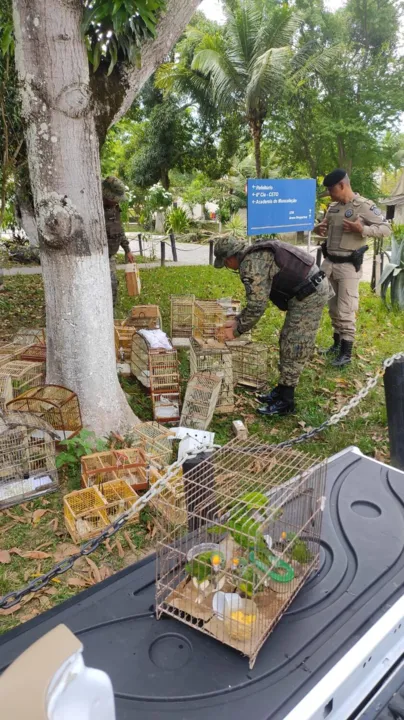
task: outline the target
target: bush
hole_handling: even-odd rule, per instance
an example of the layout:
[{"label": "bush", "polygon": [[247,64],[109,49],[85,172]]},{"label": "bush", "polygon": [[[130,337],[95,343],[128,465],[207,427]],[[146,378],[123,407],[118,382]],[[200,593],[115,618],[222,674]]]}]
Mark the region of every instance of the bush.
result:
[{"label": "bush", "polygon": [[183,234],[187,232],[189,228],[189,220],[186,211],[182,208],[173,208],[168,214],[166,220],[165,228],[167,233]]},{"label": "bush", "polygon": [[235,236],[244,238],[246,235],[246,228],[243,219],[239,215],[235,214],[236,215],[232,215],[229,221],[225,227],[225,231]]},{"label": "bush", "polygon": [[31,263],[40,264],[40,257],[38,248],[30,246],[28,238],[25,232],[22,228],[14,227],[12,228],[13,235],[12,239],[4,241],[4,246],[6,249],[10,260],[23,264],[29,264]]},{"label": "bush", "polygon": [[146,204],[151,212],[162,211],[168,207],[172,204],[172,196],[170,192],[164,189],[160,182],[151,187],[146,197]]}]

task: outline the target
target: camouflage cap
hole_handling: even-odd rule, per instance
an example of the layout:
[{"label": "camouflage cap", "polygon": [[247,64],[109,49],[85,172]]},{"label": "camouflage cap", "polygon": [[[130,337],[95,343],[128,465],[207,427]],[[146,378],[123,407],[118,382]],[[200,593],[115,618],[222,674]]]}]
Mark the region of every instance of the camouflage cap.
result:
[{"label": "camouflage cap", "polygon": [[214,253],[215,257],[214,266],[216,268],[224,268],[224,260],[241,252],[245,249],[246,243],[233,236],[229,236],[223,237],[216,241],[214,248]]},{"label": "camouflage cap", "polygon": [[120,203],[126,201],[125,187],[124,183],[118,178],[113,176],[109,176],[103,180],[102,185],[102,190],[103,198],[112,202]]}]

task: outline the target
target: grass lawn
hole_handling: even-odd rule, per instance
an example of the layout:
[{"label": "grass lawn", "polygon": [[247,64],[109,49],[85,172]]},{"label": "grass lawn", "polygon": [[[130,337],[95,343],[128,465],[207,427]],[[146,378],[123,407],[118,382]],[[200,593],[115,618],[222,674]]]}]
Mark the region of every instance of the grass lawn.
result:
[{"label": "grass lawn", "polygon": [[[358,322],[358,336],[353,364],[344,370],[334,370],[317,354],[303,373],[297,393],[297,415],[275,419],[260,419],[255,413],[256,405],[253,394],[237,389],[236,409],[233,416],[215,416],[210,429],[216,432],[216,441],[224,444],[231,436],[232,419],[242,418],[251,432],[272,443],[296,436],[319,424],[355,395],[385,357],[404,349],[404,313],[389,312],[364,282],[361,286],[361,301]],[[64,527],[61,492],[0,513],[0,569],[0,595],[20,587],[35,576],[48,570],[56,560],[74,551],[74,546]],[[76,564],[75,568],[51,583],[50,587],[28,599],[14,612],[1,617],[0,628],[3,632],[69,597],[130,563],[152,548],[155,531],[152,516],[144,512],[140,523],[120,532],[109,544]],[[155,303],[161,307],[164,329],[169,330],[170,295],[193,293],[200,298],[211,299],[228,295],[242,299],[244,295],[243,287],[237,276],[227,271],[217,271],[208,266],[196,267],[169,267],[141,271],[142,293],[136,304]],[[300,447],[314,455],[326,457],[350,445],[357,445],[365,453],[388,462],[388,443],[383,387],[380,382],[378,386],[340,425],[329,429],[315,440]],[[41,327],[44,322],[42,279],[38,276],[5,277],[6,292],[0,295],[0,335],[4,340],[22,327]],[[254,332],[255,339],[265,341],[270,349],[269,387],[277,381],[278,339],[284,315],[270,306]],[[136,380],[124,379],[122,383],[134,410],[142,420],[151,419],[151,402]],[[134,301],[126,295],[124,273],[120,272],[120,295],[116,313],[117,317],[125,317]],[[330,344],[331,328],[326,310],[317,340],[319,345]],[[184,389],[189,370],[186,351],[180,351],[180,360]],[[78,486],[78,476],[62,477],[62,493]]]}]

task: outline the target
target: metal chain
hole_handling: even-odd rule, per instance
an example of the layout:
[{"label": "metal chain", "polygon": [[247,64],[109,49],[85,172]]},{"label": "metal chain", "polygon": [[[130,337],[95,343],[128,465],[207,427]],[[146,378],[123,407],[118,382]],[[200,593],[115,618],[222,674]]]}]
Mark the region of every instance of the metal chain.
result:
[{"label": "metal chain", "polygon": [[[139,513],[155,496],[159,495],[164,488],[175,475],[184,462],[184,458],[169,467],[167,473],[161,478],[142,496],[132,505],[131,509],[122,514],[96,537],[83,544],[78,552],[59,562],[48,572],[33,580],[20,590],[13,591],[0,598],[0,609],[9,609],[17,605],[26,595],[40,591],[55,578],[71,569],[76,561],[81,557],[91,554],[104,542],[110,538],[134,515]],[[373,377],[369,379],[364,387],[342,408],[319,426],[301,435],[297,438],[282,442],[274,447],[281,448],[292,447],[316,436],[326,428],[338,423],[369,394],[371,390],[375,388],[379,380],[384,374],[387,368],[391,366],[396,360],[404,359],[404,352],[400,352],[385,360],[382,366]],[[218,445],[203,446],[203,452],[218,449]],[[186,459],[190,459],[198,454],[201,450],[187,453]]]}]

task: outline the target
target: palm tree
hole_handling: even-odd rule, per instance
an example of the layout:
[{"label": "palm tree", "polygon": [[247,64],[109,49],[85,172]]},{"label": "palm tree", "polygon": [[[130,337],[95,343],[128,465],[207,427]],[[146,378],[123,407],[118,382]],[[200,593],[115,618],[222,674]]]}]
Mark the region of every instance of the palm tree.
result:
[{"label": "palm tree", "polygon": [[248,125],[254,144],[255,170],[258,178],[262,174],[261,145],[263,125],[270,108],[276,104],[286,84],[293,80],[297,84],[304,81],[305,74],[324,69],[335,52],[306,45],[297,49],[295,45],[302,18],[285,4],[281,5],[273,0],[225,0],[226,23],[223,30],[217,29],[214,33],[204,32],[195,25],[188,30],[178,48],[179,59],[162,67],[157,75],[157,82],[161,87],[190,94],[206,110],[213,107],[224,112],[238,112]]}]

